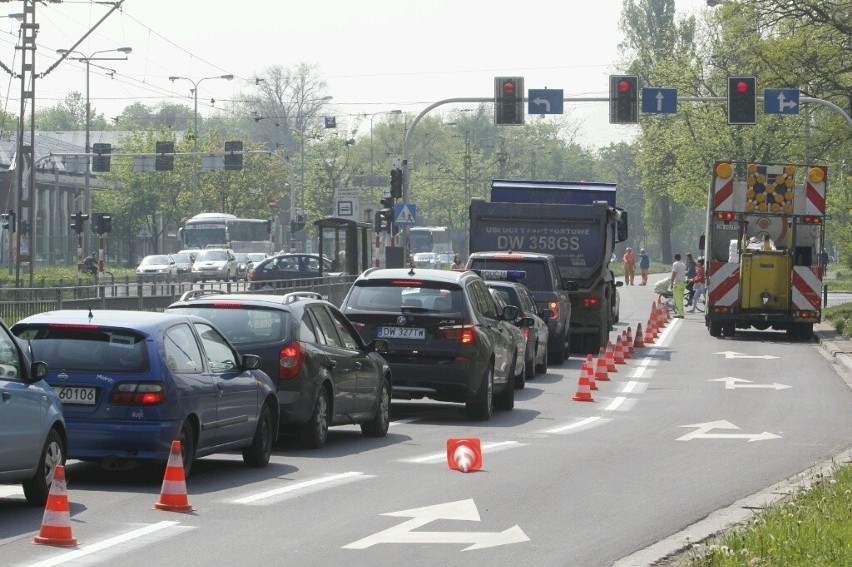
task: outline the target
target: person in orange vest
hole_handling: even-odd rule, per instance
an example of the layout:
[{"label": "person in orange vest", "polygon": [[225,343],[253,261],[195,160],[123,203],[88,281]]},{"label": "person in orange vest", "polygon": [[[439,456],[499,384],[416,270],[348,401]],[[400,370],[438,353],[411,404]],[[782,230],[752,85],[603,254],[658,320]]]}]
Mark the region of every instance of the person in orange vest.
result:
[{"label": "person in orange vest", "polygon": [[634,285],[635,270],[636,258],[632,251],[632,248],[628,247],[625,252],[622,259],[624,264],[624,273],[625,285]]}]

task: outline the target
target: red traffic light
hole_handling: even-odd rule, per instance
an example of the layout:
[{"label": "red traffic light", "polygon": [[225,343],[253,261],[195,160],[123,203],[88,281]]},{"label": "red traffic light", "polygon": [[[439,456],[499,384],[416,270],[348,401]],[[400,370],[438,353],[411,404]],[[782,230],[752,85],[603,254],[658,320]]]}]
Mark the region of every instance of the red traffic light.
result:
[{"label": "red traffic light", "polygon": [[502,88],[504,96],[511,97],[515,95],[515,90],[516,88],[514,82],[508,81],[503,84]]},{"label": "red traffic light", "polygon": [[627,80],[623,80],[618,82],[618,90],[623,93],[626,92],[630,90],[630,84]]},{"label": "red traffic light", "polygon": [[736,85],[736,89],[738,93],[745,94],[749,93],[749,86],[747,82],[743,81],[739,81]]}]

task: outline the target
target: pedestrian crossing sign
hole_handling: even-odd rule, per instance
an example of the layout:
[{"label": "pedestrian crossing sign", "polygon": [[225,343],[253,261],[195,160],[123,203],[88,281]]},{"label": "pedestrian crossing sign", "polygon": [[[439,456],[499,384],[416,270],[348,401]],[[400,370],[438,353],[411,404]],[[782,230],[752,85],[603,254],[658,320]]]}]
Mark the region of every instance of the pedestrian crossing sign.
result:
[{"label": "pedestrian crossing sign", "polygon": [[394,223],[403,226],[412,226],[416,225],[416,205],[408,203],[409,204],[396,204],[394,212]]}]

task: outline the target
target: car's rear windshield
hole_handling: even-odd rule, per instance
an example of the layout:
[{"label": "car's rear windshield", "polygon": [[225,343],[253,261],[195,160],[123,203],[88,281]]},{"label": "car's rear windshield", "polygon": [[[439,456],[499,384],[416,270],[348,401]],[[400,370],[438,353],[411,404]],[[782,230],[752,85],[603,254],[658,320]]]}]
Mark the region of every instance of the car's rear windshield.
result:
[{"label": "car's rear windshield", "polygon": [[30,345],[34,360],[45,361],[51,371],[74,371],[104,373],[143,373],[148,371],[148,356],[144,337],[130,330],[77,325],[41,325],[16,327],[14,332]]},{"label": "car's rear windshield", "polygon": [[403,280],[375,280],[356,283],[346,303],[346,310],[373,311],[400,311],[403,307],[422,312],[455,313],[464,311],[464,297],[461,287],[456,284],[423,281],[412,278]]},{"label": "car's rear windshield", "polygon": [[534,261],[522,259],[517,260],[484,258],[471,258],[469,268],[477,270],[483,269],[500,270],[522,270],[526,272],[526,275],[522,282],[526,287],[532,290],[552,290],[553,284],[548,272],[547,263],[542,261]]},{"label": "car's rear windshield", "polygon": [[183,307],[172,307],[168,311],[175,311],[179,309],[181,313],[199,316],[208,320],[228,338],[234,345],[257,343],[280,342],[289,339],[287,335],[291,316],[290,312],[276,309],[255,308],[244,305],[237,307],[230,306],[224,307],[213,304],[202,304]]},{"label": "car's rear windshield", "polygon": [[196,259],[204,261],[228,261],[228,255],[226,251],[222,250],[207,250],[200,252]]}]

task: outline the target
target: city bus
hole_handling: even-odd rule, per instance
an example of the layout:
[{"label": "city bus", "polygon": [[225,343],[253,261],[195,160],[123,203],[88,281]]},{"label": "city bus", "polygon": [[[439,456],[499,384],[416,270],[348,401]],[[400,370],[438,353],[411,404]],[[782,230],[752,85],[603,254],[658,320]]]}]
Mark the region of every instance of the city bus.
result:
[{"label": "city bus", "polygon": [[273,253],[273,246],[270,221],[263,219],[251,219],[239,218],[233,214],[221,213],[201,213],[187,220],[179,230],[179,236],[183,249],[202,249],[212,246],[226,246],[237,252],[263,252],[269,254]]},{"label": "city bus", "polygon": [[448,254],[453,252],[453,245],[447,227],[412,227],[409,231],[409,245],[411,254],[422,252],[431,252],[439,254]]}]

